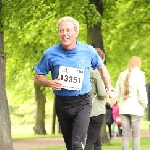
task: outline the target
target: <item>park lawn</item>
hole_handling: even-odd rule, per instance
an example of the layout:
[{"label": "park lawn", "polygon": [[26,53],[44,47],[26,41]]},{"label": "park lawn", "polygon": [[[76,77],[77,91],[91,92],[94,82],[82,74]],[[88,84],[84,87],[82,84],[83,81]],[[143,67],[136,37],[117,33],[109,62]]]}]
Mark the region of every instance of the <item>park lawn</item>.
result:
[{"label": "park lawn", "polygon": [[[57,137],[61,137],[62,135],[58,133],[54,134],[51,134],[51,125],[47,124],[45,126],[47,133],[46,135],[38,135],[33,132],[33,127],[34,125],[32,124],[28,124],[30,125],[18,125],[12,126],[11,132],[12,130],[12,136],[13,140],[31,139],[40,138],[44,138]],[[144,121],[144,119],[141,123],[141,130],[147,130],[147,131],[149,130],[148,121]],[[115,129],[115,132],[117,132],[117,126]],[[108,130],[107,126],[106,129],[107,130]],[[29,132],[26,132],[27,131]]]},{"label": "park lawn", "polygon": [[[121,150],[121,139],[119,140],[110,140],[112,141],[108,144],[103,144],[103,147],[102,145],[103,150]],[[149,150],[150,148],[150,144],[149,140],[150,142],[150,137],[145,137],[141,138],[141,145],[140,143],[141,147],[140,149],[143,150]],[[66,150],[65,146],[52,146],[54,147],[43,148],[29,149],[25,149],[28,150]],[[130,140],[130,146],[129,150],[132,150],[132,140]]]},{"label": "park lawn", "polygon": [[[45,135],[40,135],[34,134],[33,129],[33,125],[21,125],[13,126],[12,129],[12,139],[15,140],[31,139],[40,138],[49,138],[62,137],[62,135],[57,133],[53,135],[50,130],[52,128],[48,125],[50,124],[46,124],[47,134]],[[110,140],[112,141],[108,144],[103,144],[103,150],[121,150],[121,139],[117,140]],[[141,150],[149,150],[150,148],[150,137],[144,137],[146,138],[141,138]],[[66,150],[65,146],[55,146],[53,147],[44,148],[28,149],[23,149],[26,150]],[[141,126],[141,130],[149,130],[148,123],[147,121],[142,121]],[[128,150],[132,150],[131,141],[130,142],[130,149]]]},{"label": "park lawn", "polygon": [[47,133],[46,135],[39,135],[34,133],[33,129],[33,125],[32,124],[28,124],[26,125],[18,125],[12,126],[12,130],[11,128],[12,132],[11,130],[12,138],[14,140],[26,140],[30,139],[43,138],[53,138],[62,137],[62,134],[58,133],[54,134],[51,134],[50,130],[51,128],[52,127],[47,124],[45,125]]}]

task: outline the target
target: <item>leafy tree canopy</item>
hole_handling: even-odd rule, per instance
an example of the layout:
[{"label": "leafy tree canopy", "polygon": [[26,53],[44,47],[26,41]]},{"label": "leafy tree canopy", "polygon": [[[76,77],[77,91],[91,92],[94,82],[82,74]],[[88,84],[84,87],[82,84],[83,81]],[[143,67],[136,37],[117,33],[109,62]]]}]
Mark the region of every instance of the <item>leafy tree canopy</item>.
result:
[{"label": "leafy tree canopy", "polygon": [[112,0],[113,4],[113,5],[110,6],[105,4],[105,10],[102,29],[103,27],[103,35],[106,54],[107,60],[107,66],[110,71],[111,69],[111,74],[113,79],[113,83],[115,86],[115,83],[118,77],[119,73],[125,69],[126,69],[128,61],[131,56],[136,55],[140,57],[142,61],[142,70],[144,70],[146,74],[146,82],[150,81],[149,71],[149,67],[150,67],[148,62],[149,56],[149,47],[150,39],[148,34],[145,34],[150,32],[150,15],[148,15],[150,12],[150,1],[142,0],[134,1],[130,0],[114,1]]},{"label": "leafy tree canopy", "polygon": [[[32,68],[40,59],[44,51],[50,46],[59,42],[56,25],[59,18],[63,16],[74,16],[80,23],[80,33],[78,39],[86,43],[86,23],[95,24],[101,21],[102,27],[103,39],[107,62],[107,66],[109,70],[114,86],[120,72],[126,68],[128,59],[133,55],[137,55],[141,57],[142,61],[142,68],[146,73],[146,78],[148,82],[150,79],[148,69],[149,68],[148,59],[149,55],[148,51],[150,40],[148,33],[150,29],[150,14],[149,16],[150,2],[147,0],[140,0],[136,1],[128,0],[100,0],[103,2],[104,10],[102,15],[97,11],[98,7],[92,4],[93,0],[83,0],[78,2],[67,0],[64,1],[60,0],[33,0],[29,1],[21,0],[3,0],[3,16],[5,35],[5,51],[7,54],[7,91],[10,92],[16,93],[16,99],[28,99],[34,97],[33,86],[33,73]],[[86,13],[87,18],[84,17]]]}]

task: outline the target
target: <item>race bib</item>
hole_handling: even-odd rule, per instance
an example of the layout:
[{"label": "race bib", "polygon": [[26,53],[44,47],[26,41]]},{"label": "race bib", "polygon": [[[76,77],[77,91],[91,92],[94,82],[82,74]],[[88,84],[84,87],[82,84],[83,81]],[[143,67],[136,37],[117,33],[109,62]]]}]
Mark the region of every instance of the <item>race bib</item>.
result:
[{"label": "race bib", "polygon": [[63,87],[64,89],[73,90],[81,90],[82,86],[82,84],[84,76],[84,69],[73,68],[71,67],[60,66],[59,71],[59,76],[61,79],[61,83],[62,81]]}]

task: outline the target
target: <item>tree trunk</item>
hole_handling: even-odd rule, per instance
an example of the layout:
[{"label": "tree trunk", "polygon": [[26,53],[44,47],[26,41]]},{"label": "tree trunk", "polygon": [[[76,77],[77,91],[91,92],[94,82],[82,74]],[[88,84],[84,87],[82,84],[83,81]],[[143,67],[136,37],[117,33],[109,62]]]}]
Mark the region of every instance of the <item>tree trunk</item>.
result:
[{"label": "tree trunk", "polygon": [[35,92],[35,99],[37,106],[35,110],[34,109],[35,113],[35,126],[33,128],[34,132],[37,134],[45,135],[46,134],[45,125],[45,108],[46,98],[43,92],[45,90],[40,88],[42,87],[34,82]]},{"label": "tree trunk", "polygon": [[[88,34],[87,38],[87,42],[95,47],[98,47],[101,48],[104,52],[103,41],[101,29],[101,22],[98,23],[93,25],[90,23],[89,25],[88,17],[86,16],[87,19],[87,36]],[[101,1],[102,0],[97,1],[93,0],[89,0],[89,4],[94,4],[97,10],[102,17],[103,14],[103,5]],[[92,13],[91,14],[92,16]]]},{"label": "tree trunk", "polygon": [[[12,140],[11,135],[11,124],[9,114],[8,103],[6,95],[5,83],[5,79],[6,75],[5,76],[6,66],[6,59],[4,51],[4,38],[2,28],[2,22],[0,22],[0,53],[0,150],[13,150]],[[2,3],[0,0],[0,12],[2,15],[1,11],[2,7]]]},{"label": "tree trunk", "polygon": [[87,39],[87,43],[91,44],[93,47],[102,49],[104,52],[103,47],[103,43],[101,29],[101,24],[99,23],[95,25],[94,24],[91,28],[88,24],[87,26],[88,30],[87,31],[87,36],[88,34]]},{"label": "tree trunk", "polygon": [[[55,108],[55,99],[54,97],[53,106],[53,112],[52,125],[52,134],[55,134],[56,130],[56,124],[57,126],[57,133],[61,133],[61,129],[60,128],[59,123],[56,118],[57,118]],[[56,121],[57,121],[57,122],[56,123]]]},{"label": "tree trunk", "polygon": [[[103,46],[103,39],[101,29],[101,23],[98,23],[94,25],[88,24],[89,20],[88,22],[88,18],[86,15],[87,21],[87,43],[92,45],[93,47],[102,49],[105,53]],[[103,5],[101,0],[97,1],[93,0],[89,0],[89,4],[94,4],[97,10],[101,15],[102,17],[103,13]],[[107,143],[110,142],[110,138],[109,140],[106,130],[106,127],[105,118],[104,121],[101,131],[102,130],[101,134],[102,140],[103,143]],[[105,62],[106,64],[106,59]]]},{"label": "tree trunk", "polygon": [[106,121],[104,116],[104,120],[103,125],[101,129],[101,132],[100,135],[101,133],[102,143],[109,143],[110,141],[110,140],[106,131]]},{"label": "tree trunk", "polygon": [[[88,27],[88,43],[94,46],[94,47],[98,47],[102,49],[103,51],[103,47],[102,36],[97,35],[102,33],[100,31],[100,25],[98,28],[98,25],[94,25],[93,27]],[[110,141],[107,135],[106,130],[106,123],[104,122],[102,129],[101,135],[102,137],[102,142],[109,142]],[[95,44],[92,44],[93,43]]]},{"label": "tree trunk", "polygon": [[52,134],[55,134],[55,127],[56,121],[56,117],[55,104],[55,99],[54,97],[53,104],[53,111],[52,124]]}]

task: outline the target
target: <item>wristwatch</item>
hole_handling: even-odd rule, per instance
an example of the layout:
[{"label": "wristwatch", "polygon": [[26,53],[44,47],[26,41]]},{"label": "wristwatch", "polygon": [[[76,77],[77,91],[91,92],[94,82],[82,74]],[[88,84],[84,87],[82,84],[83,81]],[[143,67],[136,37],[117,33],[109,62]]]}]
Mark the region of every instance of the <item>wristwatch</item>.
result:
[{"label": "wristwatch", "polygon": [[108,87],[110,88],[106,88],[106,92],[109,91],[113,91],[114,93],[114,88],[112,87]]}]

